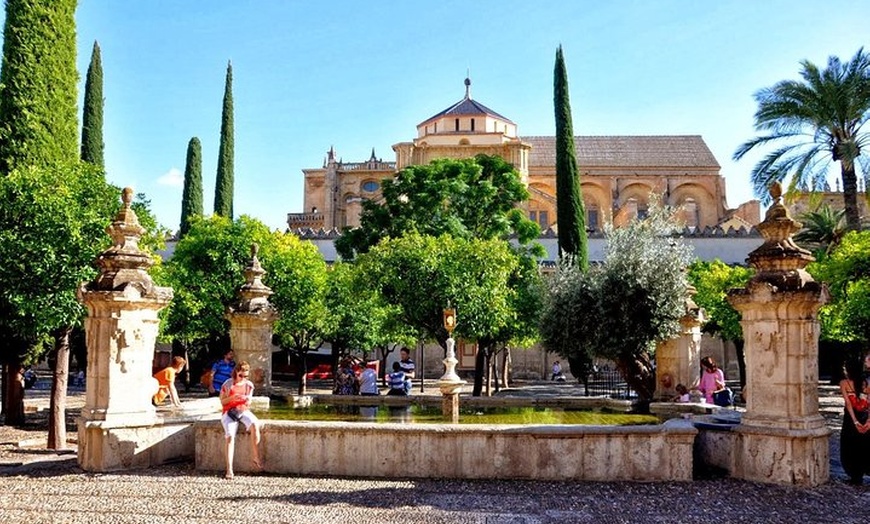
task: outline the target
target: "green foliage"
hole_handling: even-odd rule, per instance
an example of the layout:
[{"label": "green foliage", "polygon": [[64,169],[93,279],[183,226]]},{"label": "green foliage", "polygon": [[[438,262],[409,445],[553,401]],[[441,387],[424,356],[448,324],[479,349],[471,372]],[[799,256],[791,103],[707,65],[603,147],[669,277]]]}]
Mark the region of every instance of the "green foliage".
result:
[{"label": "green foliage", "polygon": [[734,154],[734,159],[738,160],[756,147],[777,146],[757,163],[750,174],[756,195],[766,203],[771,200],[767,190],[774,181],[783,181],[790,177],[790,188],[809,187],[816,189],[825,186],[830,163],[839,161],[847,226],[855,231],[860,228],[857,194],[856,164],[861,163],[865,174],[869,164],[866,153],[870,136],[864,127],[870,116],[870,58],[861,48],[850,61],[845,63],[835,56],[830,56],[825,70],[806,60],[801,63],[801,81],[783,80],[754,94],[759,106],[754,118],[756,130],[768,133],[749,140],[740,146]]},{"label": "green foliage", "polygon": [[578,265],[584,272],[588,267],[588,241],[585,227],[585,211],[581,192],[577,165],[568,85],[567,72],[561,46],[557,48],[554,76],[554,97],[556,132],[556,172],[558,241],[560,256],[568,256],[572,263]]},{"label": "green foliage", "polygon": [[327,288],[327,266],[316,246],[293,235],[275,232],[273,236],[275,243],[264,253],[262,259],[265,270],[269,271],[263,281],[275,291],[269,301],[278,309],[281,316],[274,326],[274,332],[280,346],[301,354],[319,347],[329,326],[325,296]]},{"label": "green foliage", "polygon": [[444,348],[447,336],[442,324],[442,311],[449,303],[457,309],[456,336],[471,340],[503,330],[512,319],[511,301],[513,293],[508,284],[518,265],[518,259],[505,242],[496,240],[457,239],[444,235],[438,238],[411,233],[401,238],[386,239],[358,258],[359,271],[367,277],[370,286],[380,293],[385,303],[393,304],[399,308],[398,320],[415,331],[415,339],[436,339]]},{"label": "green foliage", "polygon": [[845,210],[834,210],[828,205],[822,205],[814,211],[805,212],[799,217],[803,224],[803,229],[793,237],[798,242],[805,243],[814,250],[816,256],[820,258],[825,256],[838,245],[842,237],[846,233]]},{"label": "green foliage", "polygon": [[724,340],[738,341],[743,340],[743,331],[740,323],[741,315],[727,300],[727,294],[731,289],[745,287],[754,272],[750,268],[738,266],[730,266],[718,259],[711,262],[696,260],[689,267],[688,278],[697,291],[693,298],[695,303],[705,310],[704,331],[713,334],[717,334]]},{"label": "green foliage", "polygon": [[496,239],[516,234],[520,244],[528,244],[541,233],[537,225],[528,219],[515,205],[526,200],[529,195],[517,171],[500,157],[479,155],[472,159],[454,160],[441,158],[426,165],[409,166],[398,173],[394,179],[382,182],[383,203],[364,201],[360,228],[346,228],[336,243],[336,249],[345,260],[351,260],[356,254],[365,253],[382,239],[399,237],[414,232],[424,235],[437,236],[446,234],[456,238]]},{"label": "green foliage", "polygon": [[5,271],[0,272],[0,309],[4,313],[0,319],[0,331],[25,344],[14,351],[29,350],[31,355],[4,355],[6,360],[21,357],[38,358],[44,349],[43,343],[52,331],[79,324],[85,311],[76,299],[76,291],[81,283],[93,279],[96,273],[93,263],[100,251],[109,245],[110,239],[104,231],[119,207],[119,191],[106,183],[101,170],[82,164],[17,168],[0,179],[0,257]]},{"label": "green foliage", "polygon": [[81,154],[81,160],[104,168],[103,112],[104,108],[103,87],[103,74],[100,47],[95,40],[93,47],[91,59],[86,78],[82,127]]},{"label": "green foliage", "polygon": [[399,313],[398,306],[387,303],[370,285],[368,277],[357,264],[339,263],[333,265],[327,273],[327,289],[325,295],[325,303],[328,314],[325,340],[341,353],[358,348],[366,355],[377,347],[382,347],[391,343],[399,343],[405,345],[413,345],[416,341],[411,331],[397,320]]},{"label": "green foliage", "polygon": [[7,0],[4,33],[2,70],[0,70],[0,173],[6,173],[18,166],[53,166],[57,163],[68,164],[78,159],[77,88],[75,19],[76,0],[58,0],[49,2],[34,0]]},{"label": "green foliage", "polygon": [[179,237],[183,237],[189,231],[190,227],[189,221],[192,216],[203,216],[203,193],[202,170],[201,147],[200,141],[197,137],[193,137],[189,142],[187,152],[182,201],[181,218],[179,233]]},{"label": "green foliage", "polygon": [[641,398],[650,398],[655,389],[650,356],[656,342],[670,338],[679,333],[679,320],[685,312],[688,283],[684,269],[691,259],[691,248],[674,236],[676,226],[668,211],[654,206],[645,221],[636,220],[619,229],[606,228],[607,246],[603,264],[584,273],[578,265],[561,263],[558,273],[551,283],[550,297],[542,315],[541,334],[544,347],[568,359],[586,363],[592,355],[614,360],[624,376]]},{"label": "green foliage", "polygon": [[265,225],[251,218],[244,216],[234,222],[218,215],[207,218],[193,217],[187,235],[179,241],[173,254],[156,277],[161,284],[171,286],[175,294],[170,306],[164,311],[162,335],[171,340],[177,340],[187,343],[211,343],[228,333],[228,324],[224,317],[227,307],[235,300],[238,289],[244,282],[243,270],[251,260],[250,248],[253,243],[259,243],[264,249],[272,232]]},{"label": "green foliage", "polygon": [[826,259],[810,264],[807,269],[815,279],[827,283],[831,294],[831,301],[820,310],[820,318],[822,329],[821,337],[826,340],[832,340],[844,342],[857,341],[870,342],[870,231],[847,233],[838,245]]},{"label": "green foliage", "polygon": [[214,206],[214,213],[232,219],[233,215],[234,180],[234,115],[232,85],[232,64],[228,63],[226,75],[225,90],[223,101],[222,118]]},{"label": "green foliage", "polygon": [[170,340],[177,340],[190,344],[196,357],[202,348],[214,344],[228,333],[229,325],[224,316],[229,305],[236,301],[239,288],[244,282],[243,270],[251,261],[251,245],[255,243],[260,246],[258,257],[267,273],[262,281],[275,291],[269,300],[282,315],[273,328],[283,347],[295,347],[299,340],[319,345],[326,315],[323,298],[326,282],[326,266],[316,247],[293,236],[271,231],[266,225],[245,215],[235,221],[216,215],[207,218],[193,217],[187,234],[178,242],[173,256],[160,270],[156,280],[175,289],[175,297],[163,316],[162,336]]}]

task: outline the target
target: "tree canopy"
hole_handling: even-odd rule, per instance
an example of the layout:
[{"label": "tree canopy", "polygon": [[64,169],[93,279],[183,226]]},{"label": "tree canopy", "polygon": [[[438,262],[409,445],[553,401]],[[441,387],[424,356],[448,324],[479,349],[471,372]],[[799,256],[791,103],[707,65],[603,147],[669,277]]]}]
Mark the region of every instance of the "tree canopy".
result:
[{"label": "tree canopy", "polygon": [[187,150],[182,201],[181,218],[179,230],[179,237],[184,236],[189,230],[191,217],[203,215],[203,192],[201,147],[200,140],[196,137],[192,137],[189,142]]},{"label": "tree canopy", "polygon": [[516,206],[528,198],[528,192],[515,168],[500,157],[479,154],[473,159],[438,159],[427,165],[409,166],[397,173],[393,180],[385,180],[382,184],[383,202],[364,201],[359,228],[345,228],[341,236],[336,242],[336,249],[343,259],[350,260],[358,254],[367,252],[382,239],[399,237],[412,232],[433,236],[447,234],[455,238],[495,239],[515,234],[521,244],[527,244],[539,236],[540,230],[536,223],[529,220]]},{"label": "tree canopy", "polygon": [[857,165],[861,164],[865,177],[870,171],[866,152],[870,146],[870,135],[865,126],[870,116],[870,57],[861,48],[850,61],[844,62],[834,55],[830,57],[824,70],[808,60],[801,61],[800,80],[783,80],[770,87],[762,89],[754,95],[759,107],[754,116],[756,130],[765,133],[749,140],[740,146],[733,155],[737,161],[754,149],[777,146],[774,150],[766,154],[752,169],[751,178],[755,194],[765,202],[769,202],[768,188],[774,182],[790,178],[790,190],[801,187],[823,187],[826,183],[830,162],[839,162],[847,227],[854,230],[861,229],[857,197]]},{"label": "tree canopy", "polygon": [[656,342],[670,338],[679,333],[679,321],[685,312],[688,283],[684,269],[691,259],[691,248],[675,235],[675,224],[667,210],[654,207],[646,221],[635,220],[620,228],[606,227],[605,232],[607,243],[604,262],[585,273],[576,265],[562,264],[551,284],[549,300],[542,315],[541,334],[544,347],[567,358],[587,363],[593,355],[613,360],[627,381],[641,398],[650,399],[655,389],[651,357]]},{"label": "tree canopy", "polygon": [[57,163],[70,164],[79,157],[78,138],[76,48],[76,30],[74,17],[77,0],[40,1],[28,0],[7,0],[3,37],[3,61],[0,70],[0,173],[4,174],[14,167],[45,166]]},{"label": "tree canopy", "polygon": [[95,40],[93,47],[91,58],[86,78],[82,127],[81,152],[81,159],[97,166],[104,167],[103,116],[104,107],[103,88],[103,74],[100,47]]},{"label": "tree canopy", "polygon": [[870,231],[848,232],[836,248],[822,261],[812,263],[806,268],[815,279],[827,283],[831,294],[831,301],[820,309],[820,319],[823,339],[845,342],[857,341],[870,342]]},{"label": "tree canopy", "polygon": [[508,285],[510,278],[517,268],[518,259],[505,241],[453,238],[446,234],[436,238],[412,233],[400,238],[385,239],[357,260],[360,270],[387,303],[396,305],[398,309],[398,320],[415,331],[417,339],[434,340],[446,348],[447,333],[442,324],[442,311],[449,304],[456,308],[458,320],[455,335],[471,341],[505,328],[511,320],[510,302],[513,292]]},{"label": "tree canopy", "polygon": [[234,114],[232,84],[233,79],[232,72],[232,64],[228,62],[225,83],[225,90],[223,100],[220,138],[214,205],[214,213],[232,219],[233,215],[234,185]]},{"label": "tree canopy", "polygon": [[588,243],[585,220],[585,211],[581,191],[576,156],[571,110],[569,97],[567,73],[561,46],[557,48],[554,76],[554,97],[556,132],[556,168],[558,241],[560,257],[567,256],[584,271],[588,268]]}]

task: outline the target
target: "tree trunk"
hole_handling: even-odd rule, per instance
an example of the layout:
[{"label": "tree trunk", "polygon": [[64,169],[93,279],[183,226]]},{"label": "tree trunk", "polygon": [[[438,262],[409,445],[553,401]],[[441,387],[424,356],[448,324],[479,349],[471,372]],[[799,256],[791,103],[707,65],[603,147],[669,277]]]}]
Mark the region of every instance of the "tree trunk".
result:
[{"label": "tree trunk", "polygon": [[492,377],[491,373],[492,369],[492,359],[491,357],[492,353],[488,348],[485,352],[485,394],[487,397],[491,396],[491,385]]},{"label": "tree trunk", "polygon": [[655,388],[655,378],[650,364],[649,355],[645,353],[641,355],[621,355],[616,362],[618,368],[626,382],[637,394],[639,399],[644,401],[652,398]]},{"label": "tree trunk", "polygon": [[498,353],[496,353],[490,358],[491,362],[490,367],[492,371],[492,381],[494,390],[497,394],[500,390],[500,378],[498,362]]},{"label": "tree trunk", "polygon": [[511,365],[511,352],[510,347],[505,346],[502,362],[502,366],[501,381],[502,387],[509,388],[510,376],[509,376]]},{"label": "tree trunk", "polygon": [[298,351],[297,353],[299,356],[300,363],[299,368],[299,380],[298,395],[305,395],[306,391],[307,359],[307,351]]},{"label": "tree trunk", "polygon": [[843,194],[846,223],[847,230],[861,231],[860,217],[857,196],[857,177],[853,163],[841,160],[841,176],[843,184]]},{"label": "tree trunk", "polygon": [[745,390],[746,382],[746,364],[744,348],[745,344],[743,339],[733,341],[735,347],[740,377],[740,382],[741,392]]},{"label": "tree trunk", "polygon": [[61,450],[66,449],[66,397],[69,371],[70,335],[72,329],[68,327],[59,330],[54,333],[54,346],[52,350],[55,363],[52,385],[50,404],[50,418],[47,447],[49,449]]},{"label": "tree trunk", "polygon": [[5,425],[14,426],[21,426],[25,423],[24,408],[24,390],[23,369],[18,358],[13,361],[3,365],[3,376],[4,396],[3,409],[5,416],[4,421]]},{"label": "tree trunk", "polygon": [[484,355],[485,351],[484,349],[479,343],[475,357],[475,366],[474,381],[472,393],[473,398],[481,396],[483,386],[485,359]]}]

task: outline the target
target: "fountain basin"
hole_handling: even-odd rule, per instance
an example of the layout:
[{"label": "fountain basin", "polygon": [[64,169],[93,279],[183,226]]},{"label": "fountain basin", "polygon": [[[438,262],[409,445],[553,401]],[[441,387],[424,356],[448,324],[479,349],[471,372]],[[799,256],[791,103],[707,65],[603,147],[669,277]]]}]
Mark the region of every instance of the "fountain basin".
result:
[{"label": "fountain basin", "polygon": [[[658,425],[629,426],[526,425],[476,425],[275,421],[263,421],[261,451],[266,473],[301,475],[327,475],[374,478],[417,478],[579,480],[611,481],[624,480],[653,481],[688,481],[692,479],[692,448],[697,431],[689,420],[675,419]],[[195,424],[195,469],[202,471],[221,471],[224,467],[224,437],[219,421],[200,421]],[[244,434],[236,438],[236,471],[251,471],[251,442]]]}]

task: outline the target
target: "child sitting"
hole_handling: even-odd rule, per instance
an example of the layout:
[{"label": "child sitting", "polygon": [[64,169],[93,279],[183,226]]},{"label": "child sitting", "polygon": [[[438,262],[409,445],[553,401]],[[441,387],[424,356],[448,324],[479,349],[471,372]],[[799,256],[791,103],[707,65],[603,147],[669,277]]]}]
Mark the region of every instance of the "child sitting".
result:
[{"label": "child sitting", "polygon": [[683,403],[687,403],[691,401],[689,391],[687,387],[683,384],[679,384],[675,387],[677,394],[672,401],[674,402]]},{"label": "child sitting", "polygon": [[407,396],[408,394],[405,388],[405,374],[401,369],[400,363],[398,361],[393,363],[393,372],[388,374],[387,379],[389,390],[387,395],[394,396]]}]

